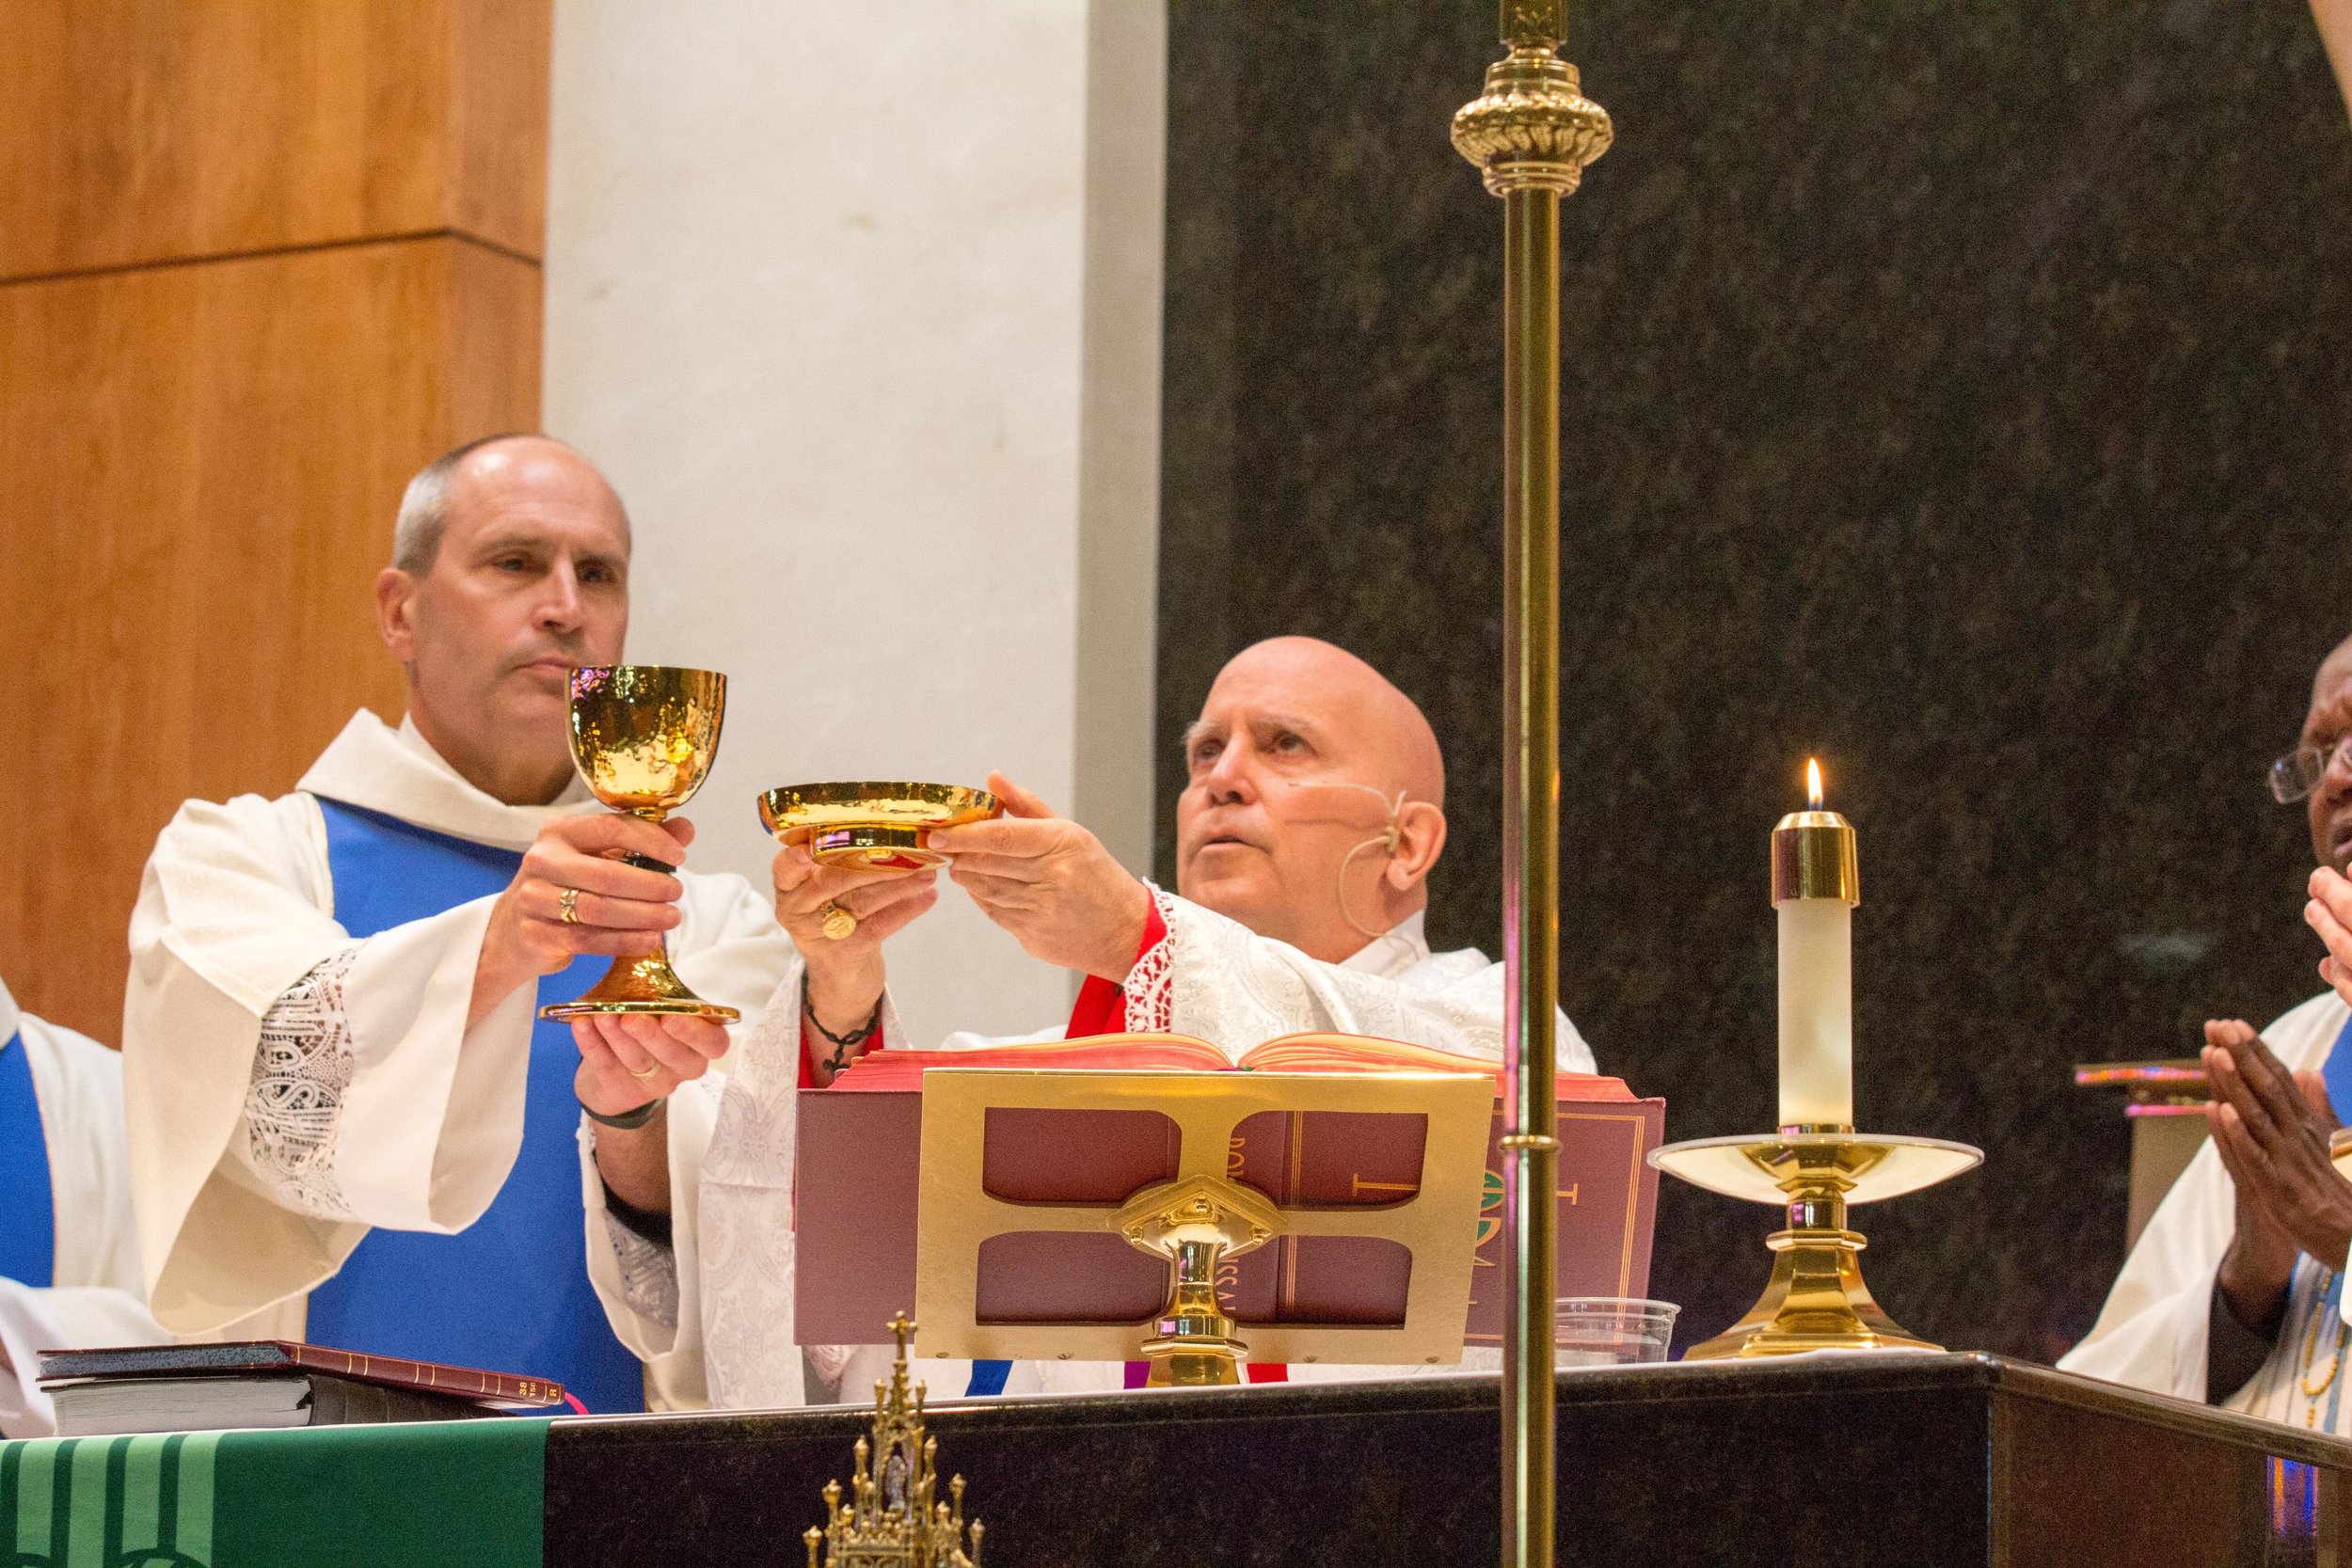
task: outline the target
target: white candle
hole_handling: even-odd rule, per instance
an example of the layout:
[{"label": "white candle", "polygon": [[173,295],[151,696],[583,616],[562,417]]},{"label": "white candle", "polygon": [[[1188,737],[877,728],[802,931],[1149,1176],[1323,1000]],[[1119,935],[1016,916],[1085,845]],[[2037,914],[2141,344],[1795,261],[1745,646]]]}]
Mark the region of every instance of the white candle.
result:
[{"label": "white candle", "polygon": [[1779,1122],[1783,1126],[1852,1127],[1851,911],[1858,902],[1858,860],[1854,832],[1842,816],[1823,809],[1818,763],[1808,760],[1809,810],[1784,817],[1772,833],[1772,898],[1778,920]]}]

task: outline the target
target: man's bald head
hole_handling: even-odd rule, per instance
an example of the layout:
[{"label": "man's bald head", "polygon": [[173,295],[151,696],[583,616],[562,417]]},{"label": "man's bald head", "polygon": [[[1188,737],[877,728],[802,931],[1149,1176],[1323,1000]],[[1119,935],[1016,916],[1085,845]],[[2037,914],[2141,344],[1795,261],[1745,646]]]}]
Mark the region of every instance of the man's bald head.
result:
[{"label": "man's bald head", "polygon": [[625,539],[629,530],[626,509],[605,478],[571,447],[551,437],[525,433],[501,433],[470,440],[434,459],[416,474],[405,487],[395,520],[391,567],[419,578],[432,568],[458,493],[477,471],[510,471],[528,467],[545,468],[572,481],[574,488],[600,490],[617,517]]},{"label": "man's bald head", "polygon": [[1443,807],[1445,781],[1442,754],[1433,730],[1420,707],[1381,673],[1360,657],[1326,641],[1303,636],[1282,636],[1257,642],[1231,658],[1213,686],[1208,706],[1216,706],[1218,691],[1236,688],[1280,697],[1301,711],[1311,711],[1360,739],[1384,778],[1391,780],[1389,790],[1404,789],[1411,799]]},{"label": "man's bald head", "polygon": [[1179,888],[1185,896],[1322,958],[1343,958],[1427,902],[1424,879],[1444,843],[1444,764],[1434,733],[1418,706],[1373,666],[1331,643],[1306,637],[1279,637],[1248,647],[1224,666],[1185,741],[1189,782],[1178,807]]}]

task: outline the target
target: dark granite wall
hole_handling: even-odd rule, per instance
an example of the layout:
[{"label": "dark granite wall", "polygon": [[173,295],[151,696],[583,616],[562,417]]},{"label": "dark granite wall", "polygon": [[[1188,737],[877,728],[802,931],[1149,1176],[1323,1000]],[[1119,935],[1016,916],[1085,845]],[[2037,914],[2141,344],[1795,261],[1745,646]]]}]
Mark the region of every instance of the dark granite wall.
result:
[{"label": "dark granite wall", "polygon": [[[2263,764],[2293,738],[2314,662],[2352,619],[2352,137],[2305,7],[2291,0],[1861,5],[1601,0],[1573,7],[1570,56],[1620,135],[1565,211],[1565,1002],[1610,1069],[1669,1100],[1672,1137],[1760,1130],[1772,1120],[1773,925],[1766,900],[1767,834],[1815,751],[1861,837],[1865,901],[1856,921],[1858,1102],[1866,1125],[1981,1143],[1985,1171],[1867,1215],[1872,1285],[1907,1325],[1955,1345],[2049,1357],[2086,1329],[2122,1257],[2126,1129],[2115,1106],[2071,1088],[2075,1061],[2185,1053],[2207,1013],[2265,1018],[2318,988],[2298,903],[2309,853],[2300,814],[2267,801]],[[1447,145],[1447,123],[1494,55],[1491,5],[1178,3],[1172,9],[1160,674],[1161,870],[1168,874],[1181,731],[1225,656],[1261,635],[1304,630],[1360,651],[1423,702],[1449,750],[1455,837],[1437,879],[1432,935],[1497,950],[1500,209]],[[1686,1305],[1685,1339],[1721,1328],[1762,1286],[1769,1213],[1666,1184],[1654,1291]]]}]

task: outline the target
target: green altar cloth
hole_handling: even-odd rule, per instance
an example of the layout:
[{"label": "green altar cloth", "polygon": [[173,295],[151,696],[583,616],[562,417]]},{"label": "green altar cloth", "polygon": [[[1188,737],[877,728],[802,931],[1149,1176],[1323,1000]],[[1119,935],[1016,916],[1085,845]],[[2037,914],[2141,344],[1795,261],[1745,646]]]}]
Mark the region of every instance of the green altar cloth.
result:
[{"label": "green altar cloth", "polygon": [[504,1418],[411,1424],[15,1442],[0,1446],[0,1568],[536,1568],[541,1560],[547,1419]]}]

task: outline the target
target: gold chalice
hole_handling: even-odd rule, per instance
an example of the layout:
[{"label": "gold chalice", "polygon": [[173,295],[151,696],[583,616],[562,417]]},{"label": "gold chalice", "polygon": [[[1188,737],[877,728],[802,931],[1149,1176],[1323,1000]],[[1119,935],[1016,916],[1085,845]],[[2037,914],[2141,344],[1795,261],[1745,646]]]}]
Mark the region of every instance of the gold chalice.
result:
[{"label": "gold chalice", "polygon": [[836,782],[802,784],[768,790],[758,800],[762,825],[782,844],[806,844],[814,860],[825,864],[916,869],[944,863],[947,857],[922,847],[924,831],[1000,816],[1003,806],[990,792],[965,786],[918,783]]},{"label": "gold chalice", "polygon": [[[578,769],[598,800],[609,806],[658,823],[694,796],[715,759],[724,710],[726,677],[715,672],[667,667],[620,665],[575,669],[570,679],[568,726],[570,749]],[[617,958],[595,988],[573,1001],[542,1006],[543,1019],[565,1019],[587,1014],[683,1015],[731,1022],[740,1016],[736,1009],[702,1000],[678,979],[668,961],[665,943],[647,955]],[[646,869],[673,872],[676,867],[632,853],[621,858]]]}]

